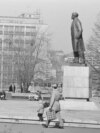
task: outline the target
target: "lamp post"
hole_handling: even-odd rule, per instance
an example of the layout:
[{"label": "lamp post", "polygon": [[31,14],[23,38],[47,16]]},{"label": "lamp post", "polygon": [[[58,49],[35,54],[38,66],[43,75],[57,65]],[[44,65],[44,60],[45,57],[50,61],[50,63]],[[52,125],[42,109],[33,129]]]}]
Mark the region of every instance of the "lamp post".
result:
[{"label": "lamp post", "polygon": [[3,33],[1,43],[1,92],[3,89],[3,59],[4,61],[3,57],[3,53],[4,49],[3,51],[4,43],[4,25],[3,28]]}]

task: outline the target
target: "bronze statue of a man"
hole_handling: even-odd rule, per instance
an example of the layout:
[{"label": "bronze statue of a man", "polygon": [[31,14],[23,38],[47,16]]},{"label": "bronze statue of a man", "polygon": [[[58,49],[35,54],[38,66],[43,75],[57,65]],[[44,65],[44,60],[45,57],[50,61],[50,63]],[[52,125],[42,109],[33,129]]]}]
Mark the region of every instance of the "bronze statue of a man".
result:
[{"label": "bronze statue of a man", "polygon": [[73,50],[74,58],[73,62],[76,63],[85,64],[85,58],[84,53],[85,49],[82,35],[83,29],[82,30],[82,25],[79,19],[78,18],[78,13],[74,12],[75,13],[72,13],[71,19],[73,20],[71,26],[71,30],[72,44]]}]

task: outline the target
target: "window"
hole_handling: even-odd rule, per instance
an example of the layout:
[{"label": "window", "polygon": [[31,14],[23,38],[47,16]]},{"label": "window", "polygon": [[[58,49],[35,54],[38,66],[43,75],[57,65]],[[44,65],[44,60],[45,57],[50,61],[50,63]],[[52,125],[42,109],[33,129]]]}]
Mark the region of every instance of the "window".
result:
[{"label": "window", "polygon": [[24,31],[25,27],[23,26],[15,26],[15,34],[22,35],[24,35]]},{"label": "window", "polygon": [[34,26],[35,27],[31,26],[26,26],[26,32],[32,32],[36,31],[36,27]]},{"label": "window", "polygon": [[3,33],[2,29],[3,31],[3,25],[0,25],[0,33],[1,35]]},{"label": "window", "polygon": [[4,26],[4,31],[8,31],[9,32],[13,31],[14,26],[13,28],[13,26]]},{"label": "window", "polygon": [[34,36],[36,33],[36,27],[34,26],[35,27],[31,26],[27,26],[26,29],[26,35],[29,36]]}]

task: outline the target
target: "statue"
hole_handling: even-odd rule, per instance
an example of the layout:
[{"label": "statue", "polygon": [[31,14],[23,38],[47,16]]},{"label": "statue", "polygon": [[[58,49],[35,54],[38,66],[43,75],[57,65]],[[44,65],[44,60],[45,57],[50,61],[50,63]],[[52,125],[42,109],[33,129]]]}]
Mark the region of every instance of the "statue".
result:
[{"label": "statue", "polygon": [[85,58],[84,54],[85,48],[82,35],[83,29],[82,30],[82,25],[79,19],[78,18],[79,14],[78,16],[78,13],[74,12],[75,13],[72,13],[71,19],[73,20],[71,26],[71,31],[72,45],[74,57],[73,63],[74,61],[74,63],[85,64]]}]

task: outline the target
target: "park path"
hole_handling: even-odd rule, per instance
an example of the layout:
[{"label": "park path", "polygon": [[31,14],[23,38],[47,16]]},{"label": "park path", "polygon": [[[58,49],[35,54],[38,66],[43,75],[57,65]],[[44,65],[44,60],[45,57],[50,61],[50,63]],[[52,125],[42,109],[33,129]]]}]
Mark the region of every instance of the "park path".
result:
[{"label": "park path", "polygon": [[[25,123],[23,122],[28,123],[34,123],[38,124],[39,123],[37,115],[38,102],[36,101],[19,100],[1,100],[0,103],[0,122],[18,122]],[[61,113],[62,117],[65,121],[65,125],[68,126],[76,126],[74,125],[78,126],[87,127],[93,127],[91,126],[95,127],[100,128],[100,111],[90,111],[74,110],[62,110]],[[46,120],[46,116],[44,112],[44,120]]]}]

